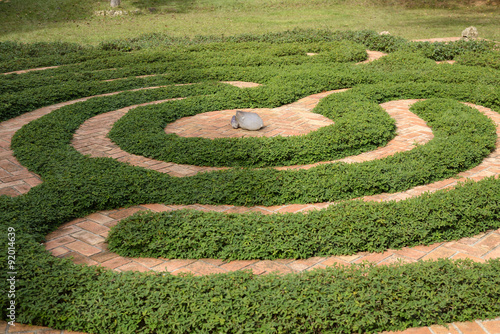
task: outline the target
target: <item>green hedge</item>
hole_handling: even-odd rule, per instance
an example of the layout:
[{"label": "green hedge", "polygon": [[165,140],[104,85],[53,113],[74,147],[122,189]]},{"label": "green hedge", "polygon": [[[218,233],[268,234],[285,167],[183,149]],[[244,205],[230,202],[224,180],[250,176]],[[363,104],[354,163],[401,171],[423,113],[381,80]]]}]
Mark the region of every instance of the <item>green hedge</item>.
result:
[{"label": "green hedge", "polygon": [[480,54],[493,49],[495,44],[494,42],[478,40],[467,41],[463,40],[452,42],[415,42],[409,43],[401,47],[399,50],[409,52],[422,54],[425,57],[437,61],[451,60],[456,57],[468,52],[476,52]]},{"label": "green hedge", "polygon": [[[40,107],[77,98],[141,87],[177,83],[191,83],[210,80],[239,80],[260,82],[271,78],[281,72],[281,67],[296,64],[305,64],[318,63],[323,66],[335,66],[336,63],[361,61],[367,58],[364,46],[347,41],[338,42],[318,42],[300,46],[296,43],[287,45],[259,44],[255,42],[241,43],[223,43],[204,50],[194,46],[179,48],[171,50],[146,49],[135,53],[115,53],[73,65],[42,71],[38,71],[20,75],[13,74],[0,77],[0,120],[6,120]],[[318,56],[310,57],[305,54],[310,51],[318,52]],[[140,75],[157,75],[149,78],[135,78]],[[128,78],[130,79],[108,82],[104,81],[119,78]]]},{"label": "green hedge", "polygon": [[[124,53],[110,44],[116,55],[36,73],[0,77],[0,84],[9,90],[0,96],[0,119],[5,120],[42,106],[91,95],[150,86],[202,82],[196,85],[124,93],[109,97],[97,98],[60,109],[23,127],[15,136],[12,146],[20,162],[43,177],[43,183],[20,197],[0,196],[0,225],[5,232],[9,226],[16,230],[16,263],[18,274],[16,283],[17,321],[73,330],[98,333],[255,332],[374,332],[499,316],[500,261],[493,260],[483,264],[449,260],[376,268],[357,266],[347,269],[336,268],[280,277],[235,273],[202,277],[175,277],[166,273],[116,273],[100,268],[74,265],[70,261],[53,257],[40,245],[45,235],[70,220],[98,211],[145,203],[261,205],[321,202],[389,191],[398,191],[453,175],[478,163],[491,148],[494,138],[491,122],[456,101],[468,101],[500,111],[499,77],[496,70],[481,67],[438,65],[425,59],[421,53],[397,52],[383,60],[365,65],[342,64],[296,54],[296,42],[320,43],[347,40],[375,49],[394,52],[407,42],[394,36],[381,37],[372,32],[291,31],[280,34],[250,35],[218,40],[207,38],[178,41],[162,51],[148,47],[163,44],[162,36],[123,42],[123,49],[145,48],[139,52]],[[239,168],[224,172],[207,173],[187,178],[175,178],[153,171],[127,165],[108,158],[84,157],[69,145],[74,131],[87,119],[97,114],[131,105],[167,98],[184,97],[196,100],[202,94],[215,101],[225,95],[240,107],[276,107],[322,91],[353,87],[344,97],[361,97],[373,104],[401,98],[449,98],[454,100],[428,100],[415,107],[433,128],[436,136],[430,143],[388,159],[352,166],[337,164],[296,172]],[[400,247],[424,240],[428,242],[458,238],[496,227],[498,223],[498,180],[488,179],[480,182],[398,203],[343,203],[333,208],[309,214],[317,221],[352,211],[358,215],[358,221],[375,221],[377,216],[385,217],[387,236],[397,235],[397,221],[405,226],[391,242],[377,241],[366,237],[375,225],[367,225],[366,233],[350,240],[356,247],[338,246],[350,252],[367,242],[374,249],[388,244]],[[217,47],[267,42],[284,44],[262,64],[247,62],[224,65],[217,57]],[[263,89],[241,89],[212,82],[229,80],[253,81],[263,84]],[[152,78],[99,82],[124,75],[158,74]],[[274,216],[257,219],[283,220],[300,221],[301,215]],[[8,300],[5,292],[0,299],[2,317],[6,320]],[[7,290],[7,271],[2,272],[1,288]],[[232,216],[234,222],[243,222],[247,216]],[[445,211],[449,203],[457,203],[453,212]],[[0,261],[7,263],[6,252],[2,252]],[[104,55],[108,50],[98,50],[96,55]],[[1,240],[5,247],[7,232]],[[75,80],[68,74],[74,69]],[[465,138],[474,138],[466,145]]]},{"label": "green hedge", "polygon": [[354,31],[334,31],[318,29],[295,29],[276,33],[266,33],[261,35],[251,34],[245,34],[234,36],[197,36],[193,39],[183,38],[175,38],[164,33],[153,33],[147,34],[134,38],[123,39],[104,42],[100,44],[100,49],[108,51],[112,50],[129,51],[158,47],[165,47],[183,45],[194,45],[209,46],[213,43],[229,42],[234,43],[254,42],[279,44],[288,43],[332,42],[346,40],[362,44],[369,49],[387,52],[391,52],[395,50],[406,42],[403,38],[390,35],[379,35],[377,32],[368,30]]},{"label": "green hedge", "polygon": [[452,191],[444,191],[398,202],[378,203],[358,201],[340,203],[327,209],[305,213],[264,215],[259,213],[233,214],[185,210],[157,213],[141,212],[123,220],[111,229],[107,241],[110,250],[124,256],[132,257],[193,258],[240,259],[273,259],[308,258],[317,256],[348,255],[358,252],[382,252],[386,250],[457,239],[465,235],[474,235],[486,230],[500,228],[500,182],[490,179],[479,183],[467,183]]},{"label": "green hedge", "polygon": [[468,52],[463,54],[456,58],[457,63],[464,65],[473,66],[490,67],[497,70],[500,70],[500,51],[491,51],[489,52]]},{"label": "green hedge", "polygon": [[72,64],[89,60],[89,59],[102,58],[117,54],[117,52],[105,52],[96,48],[87,46],[82,46],[74,43],[56,42],[22,43],[8,41],[4,42],[0,42],[0,73],[35,68],[45,66],[54,66],[66,64]]},{"label": "green hedge", "polygon": [[[0,122],[43,106],[86,96],[112,92],[117,90],[138,88],[150,85],[193,82],[212,80],[237,80],[263,82],[281,74],[282,66],[305,65],[323,65],[324,71],[330,71],[336,62],[354,62],[367,58],[363,48],[386,51],[411,50],[416,49],[400,38],[386,35],[381,36],[372,31],[348,32],[336,32],[313,30],[294,30],[278,34],[252,35],[227,38],[196,38],[191,41],[172,39],[167,36],[158,37],[159,43],[145,43],[148,47],[136,52],[113,51],[62,45],[49,43],[45,46],[26,46],[4,41],[0,46],[11,57],[0,63],[0,72],[49,65],[67,65],[56,69],[32,72],[21,75],[0,76]],[[461,42],[442,45],[424,43],[426,52],[418,54],[439,60],[445,56],[433,56],[433,52],[440,55],[446,50],[446,58],[450,59],[466,49],[481,52],[494,47],[485,42]],[[355,83],[379,80],[393,80],[393,74],[380,72],[373,78],[355,72]],[[99,82],[106,79],[130,78],[116,82]],[[153,78],[136,79],[135,76],[157,74]],[[74,60],[49,60],[53,57],[70,57]],[[305,56],[305,52],[320,52],[316,57]],[[353,83],[348,82],[342,87],[351,87]],[[411,67],[415,59],[405,64]],[[162,40],[168,40],[173,43],[163,44]],[[157,38],[145,36],[146,41]],[[467,81],[477,80],[475,75]],[[49,56],[48,61],[39,62]],[[9,65],[11,61],[20,65]],[[246,71],[240,67],[249,67]],[[81,52],[86,53],[79,58]]]},{"label": "green hedge", "polygon": [[[495,128],[489,119],[473,109],[448,99],[420,103],[421,109],[414,108],[430,125],[435,127],[435,138],[427,144],[383,159],[357,164],[340,163],[323,165],[307,170],[278,171],[270,169],[253,170],[239,169],[199,174],[188,178],[172,178],[167,175],[156,175],[151,181],[162,179],[174,190],[167,202],[250,205],[275,205],[289,203],[304,203],[333,201],[386,192],[402,191],[412,187],[446,178],[476,165],[491,151],[495,143]],[[27,125],[17,132],[12,141],[12,146],[20,162],[43,177],[54,175],[67,176],[64,166],[70,165],[93,174],[98,173],[90,166],[96,163],[101,165],[100,170],[107,170],[105,179],[112,179],[116,175],[115,163],[106,159],[86,159],[77,154],[70,144],[72,134],[84,120],[94,115],[136,103],[162,98],[182,96],[181,88],[188,87],[195,93],[197,86],[181,86],[171,90],[148,91],[130,92],[104,98],[95,98],[88,101],[64,107]],[[402,97],[416,97],[412,94],[439,95],[439,91],[448,95],[465,93],[453,86],[431,85],[413,85],[371,86],[352,89],[354,96],[361,92],[372,99],[380,98],[377,94]],[[136,173],[132,171],[128,178],[133,182]],[[87,183],[79,175],[75,175],[83,184]]]},{"label": "green hedge", "polygon": [[[18,321],[22,323],[44,324],[52,328],[97,333],[182,333],[205,332],[232,333],[295,333],[299,332],[310,333],[326,332],[333,333],[372,333],[476,319],[493,318],[499,315],[500,275],[500,260],[491,260],[484,264],[462,261],[441,260],[437,262],[422,262],[409,265],[336,267],[293,275],[278,276],[270,275],[257,276],[247,272],[242,272],[194,277],[189,275],[176,277],[168,274],[131,272],[117,273],[97,267],[77,266],[68,261],[54,258],[42,251],[41,246],[28,242],[19,253],[19,280],[16,286]],[[5,297],[1,297],[2,310],[6,310]]]},{"label": "green hedge", "polygon": [[[239,96],[247,94],[239,91],[228,98],[227,94],[215,96],[204,96],[181,101],[164,103],[160,105],[142,107],[134,109],[117,121],[108,136],[123,149],[133,154],[151,157],[159,160],[184,164],[204,166],[256,167],[304,164],[333,160],[371,150],[384,145],[396,135],[394,122],[383,109],[376,104],[357,96],[337,96],[324,98],[314,111],[334,120],[334,125],[323,127],[306,135],[287,137],[240,138],[214,139],[180,137],[174,134],[167,134],[163,131],[166,125],[180,118],[216,110],[224,110],[244,107]],[[257,89],[265,96],[267,88]],[[256,91],[254,96],[260,95]]]}]

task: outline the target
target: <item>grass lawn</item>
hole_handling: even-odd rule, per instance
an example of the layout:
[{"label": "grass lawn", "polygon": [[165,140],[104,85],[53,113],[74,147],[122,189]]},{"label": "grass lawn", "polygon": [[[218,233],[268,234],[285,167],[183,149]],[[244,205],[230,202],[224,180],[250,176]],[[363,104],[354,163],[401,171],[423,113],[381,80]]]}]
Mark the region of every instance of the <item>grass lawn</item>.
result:
[{"label": "grass lawn", "polygon": [[63,41],[94,45],[105,40],[134,37],[144,33],[161,32],[175,36],[216,35],[232,35],[236,34],[276,32],[296,28],[313,28],[337,30],[353,30],[368,29],[378,31],[387,31],[408,39],[460,36],[462,30],[471,25],[478,28],[480,37],[500,41],[500,7],[497,3],[490,1],[480,6],[464,2],[458,7],[439,1],[440,5],[430,6],[424,1],[410,2],[411,6],[403,1],[394,4],[387,0],[330,1],[326,0],[307,1],[303,0],[274,0],[270,1],[258,0],[253,1],[223,0],[174,1],[166,0],[123,0],[121,7],[116,9],[130,13],[139,12],[135,15],[107,16],[98,16],[94,14],[99,11],[111,10],[108,1],[83,0],[79,2],[64,0],[60,1],[52,0],[44,1],[43,5],[33,0],[19,2],[12,0],[0,0],[0,41],[10,40],[26,42],[45,41]]}]

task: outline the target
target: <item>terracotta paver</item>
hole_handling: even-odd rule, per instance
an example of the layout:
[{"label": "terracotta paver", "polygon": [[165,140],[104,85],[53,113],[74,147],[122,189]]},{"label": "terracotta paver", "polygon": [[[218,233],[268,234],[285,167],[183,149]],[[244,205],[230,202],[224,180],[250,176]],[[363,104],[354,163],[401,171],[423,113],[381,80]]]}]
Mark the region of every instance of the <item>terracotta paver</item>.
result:
[{"label": "terracotta paver", "polygon": [[484,321],[479,322],[482,326],[484,328],[491,334],[499,334],[500,332],[500,319],[496,320]]},{"label": "terracotta paver", "polygon": [[465,333],[472,333],[470,334],[479,333],[483,333],[485,332],[483,328],[479,323],[475,322],[458,322],[454,324],[458,329],[460,332]]},{"label": "terracotta paver", "polygon": [[[221,260],[135,259],[121,257],[108,251],[106,245],[98,240],[88,237],[87,232],[99,237],[120,219],[140,210],[152,210],[156,211],[173,210],[187,206],[167,206],[153,203],[129,208],[95,213],[72,223],[63,225],[60,232],[55,231],[48,236],[46,243],[55,256],[77,258],[79,263],[98,264],[114,270],[167,271],[174,273],[190,272],[196,275],[227,272],[237,270],[251,270],[258,275],[276,271],[283,273],[323,268],[332,265],[357,263],[369,260],[382,264],[404,258],[411,260],[419,260],[427,258],[450,257],[456,258],[465,257],[481,260],[500,257],[500,230],[489,231],[475,237],[462,239],[456,242],[470,247],[440,243],[428,246],[420,246],[398,250],[388,250],[382,254],[372,254],[362,253],[354,255],[298,260],[293,259],[269,261],[250,260],[225,262]],[[0,194],[15,196],[26,192],[32,187],[42,182],[38,176],[26,170],[11,156],[10,143],[12,136],[21,126],[62,106],[89,99],[85,98],[39,109],[0,124],[0,163]],[[405,334],[416,333],[452,333],[499,333],[500,319],[463,323],[452,323],[449,329],[441,326],[415,328],[400,332]],[[497,140],[497,148],[476,171],[464,173],[459,180],[470,178],[477,180],[492,175],[499,176],[500,167]],[[365,200],[387,200],[412,197],[427,191],[453,187],[457,183],[450,179],[399,194],[383,194],[379,197],[367,196]],[[57,333],[66,334],[77,332],[55,330],[44,327],[17,324],[12,326],[0,321],[0,327],[9,333]],[[260,207],[248,208],[239,208],[232,206],[217,207],[216,211],[227,212],[234,209],[239,212],[259,210],[267,213],[288,212],[297,212],[306,209],[300,206],[278,206],[271,208]],[[497,123],[497,135],[500,122],[498,114],[484,107],[475,106]],[[416,138],[425,142],[432,138],[432,133],[426,132],[425,124],[418,130],[424,133],[412,133]],[[307,210],[328,206],[329,202],[315,205],[308,205]],[[74,238],[73,242],[57,244],[57,240],[63,238]],[[180,166],[178,173],[182,176],[182,169],[189,169],[193,174],[193,166]],[[315,104],[310,100],[303,100],[303,105],[309,108]],[[311,121],[312,125],[321,126],[322,119]],[[365,158],[353,157],[351,162],[366,161]],[[396,109],[406,102],[394,101]],[[82,143],[76,146],[83,150],[87,144]],[[204,206],[195,205],[195,209],[208,209]],[[23,177],[17,177],[16,172],[25,173]],[[405,108],[398,109],[395,118]],[[120,156],[120,150],[111,153]],[[156,161],[148,163],[152,166],[157,165]],[[164,167],[162,172],[166,172],[170,166]],[[19,180],[23,183],[8,184]],[[401,131],[398,123],[398,138]],[[392,153],[384,152],[381,156]],[[96,134],[92,131],[86,134]],[[487,247],[487,252],[481,253]],[[93,147],[98,149],[99,145]]]},{"label": "terracotta paver", "polygon": [[[346,91],[342,89],[312,95],[291,104],[272,109],[243,109],[248,111],[252,110],[256,111],[261,115],[265,122],[269,121],[270,125],[263,131],[248,131],[240,129],[233,129],[229,123],[236,110],[215,111],[181,119],[167,126],[166,131],[182,136],[197,136],[211,138],[257,136],[285,136],[303,134],[334,123],[322,116],[311,112],[321,99],[331,94]],[[71,143],[80,153],[94,157],[109,157],[136,166],[154,170],[178,177],[183,176],[191,176],[201,172],[207,172],[226,168],[204,167],[192,166],[160,161],[127,153],[114,144],[107,136],[113,125],[117,121],[128,111],[137,106],[133,106],[102,114],[89,119],[77,130]],[[424,121],[409,111],[409,107],[418,100],[401,100],[384,103],[380,105],[396,120],[397,136],[385,146],[356,156],[330,161],[320,162],[312,164],[281,167],[275,167],[279,170],[288,169],[308,169],[323,164],[340,161],[349,163],[366,161],[383,158],[396,153],[413,149],[416,144],[424,144],[433,138],[432,131]],[[280,117],[284,113],[288,114],[288,118]],[[325,119],[320,122],[312,122],[320,118]],[[293,134],[288,130],[292,128],[296,131]],[[291,116],[299,119],[290,121]],[[298,130],[297,122],[302,127]],[[207,129],[202,131],[198,129]]]},{"label": "terracotta paver", "polygon": [[435,334],[460,334],[456,328],[457,327],[448,325],[448,328],[444,326],[435,325],[430,327],[431,331]]},{"label": "terracotta paver", "polygon": [[[408,247],[398,250],[388,250],[382,253],[361,253],[350,255],[326,257],[317,257],[306,259],[254,260],[246,260],[224,261],[220,259],[161,259],[144,258],[138,259],[122,257],[107,250],[106,243],[96,244],[84,244],[82,240],[78,238],[86,225],[86,220],[71,225],[70,233],[63,236],[53,234],[47,236],[46,248],[62,255],[53,255],[66,257],[74,255],[84,256],[107,268],[116,269],[120,267],[133,269],[135,265],[142,270],[146,267],[155,271],[167,271],[173,273],[179,270],[200,274],[228,272],[239,270],[251,270],[257,274],[263,274],[277,270],[283,273],[292,272],[297,272],[341,264],[346,265],[368,261],[383,265],[395,262],[412,262],[422,260],[435,260],[440,258],[461,259],[467,258],[473,260],[482,262],[491,258],[500,258],[500,229],[486,232],[479,235],[447,243],[443,242],[425,246]],[[123,218],[121,211],[129,215],[133,213],[159,207],[148,205],[141,205],[132,207],[104,212],[100,214],[110,219],[102,219],[107,223],[100,223],[103,229]],[[206,206],[168,205],[170,206],[159,206],[160,209],[176,210],[186,208],[197,210],[207,210]],[[239,213],[251,212],[253,208],[249,207],[237,207],[225,205],[217,211],[222,212],[234,212],[236,208]],[[269,214],[282,212],[283,205],[273,207],[265,212]],[[296,207],[297,212],[301,211],[301,207]],[[134,265],[123,266],[130,263]],[[49,237],[54,235],[53,240]]]}]

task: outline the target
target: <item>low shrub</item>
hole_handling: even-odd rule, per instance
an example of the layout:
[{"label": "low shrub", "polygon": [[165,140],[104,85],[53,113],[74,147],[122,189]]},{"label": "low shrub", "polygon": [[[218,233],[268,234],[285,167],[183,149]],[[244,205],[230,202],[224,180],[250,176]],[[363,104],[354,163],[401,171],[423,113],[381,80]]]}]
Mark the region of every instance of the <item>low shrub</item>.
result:
[{"label": "low shrub", "polygon": [[491,51],[489,52],[468,52],[456,57],[457,64],[470,66],[474,66],[489,67],[500,71],[500,51]]},{"label": "low shrub", "polygon": [[[495,146],[495,128],[490,120],[477,111],[450,100],[429,101],[414,109],[435,128],[435,138],[426,145],[379,160],[356,164],[339,163],[323,165],[307,170],[288,170],[280,171],[269,169],[256,170],[236,169],[199,174],[193,177],[171,180],[168,176],[162,175],[174,190],[169,199],[170,203],[181,202],[213,204],[260,205],[275,205],[293,202],[298,203],[322,202],[353,198],[385,192],[403,191],[412,187],[446,178],[477,165]],[[128,105],[145,102],[159,98],[178,97],[180,90],[176,90],[132,92],[104,98],[95,98],[88,101],[64,107],[27,125],[17,132],[12,141],[12,146],[19,161],[44,177],[52,174],[62,166],[69,164],[78,167],[73,148],[69,146],[72,134],[85,119],[100,113],[121,108]],[[406,85],[378,86],[371,85],[351,90],[355,94],[361,92],[373,100],[381,100],[406,97],[417,97],[421,94],[428,96],[444,94],[450,95],[454,93],[452,86],[412,85],[412,89]],[[455,94],[465,93],[470,96],[471,91],[455,89]],[[384,98],[376,96],[381,93],[386,94]],[[109,170],[109,175],[115,174],[114,170]],[[198,87],[192,87],[193,94]]]},{"label": "low shrub", "polygon": [[[232,96],[228,97],[226,93],[166,103],[159,105],[136,108],[116,122],[108,136],[123,149],[131,153],[150,157],[164,161],[203,166],[256,167],[278,166],[302,164],[333,160],[371,150],[386,144],[395,134],[394,122],[382,108],[361,98],[336,97],[325,98],[316,110],[325,116],[334,120],[335,124],[301,136],[280,137],[210,139],[194,137],[182,137],[164,132],[164,127],[177,119],[210,111],[250,107],[244,100],[246,93],[232,91]],[[260,95],[266,95],[266,88],[262,88]],[[254,96],[258,97],[259,93],[255,92]]]},{"label": "low shrub", "polygon": [[467,183],[456,188],[399,202],[376,203],[360,201],[342,202],[327,209],[305,213],[264,215],[259,213],[237,214],[183,210],[155,213],[141,212],[122,220],[112,228],[107,240],[110,250],[126,257],[183,258],[187,259],[212,258],[231,260],[310,258],[317,256],[348,255],[360,252],[382,252],[387,249],[394,249],[457,239],[467,235],[474,235],[486,230],[500,228],[500,183],[492,179],[476,183]]},{"label": "low shrub", "polygon": [[398,50],[402,51],[420,54],[427,58],[437,61],[451,60],[458,56],[468,52],[472,52],[483,53],[494,49],[495,43],[493,42],[481,40],[470,40],[472,41],[458,40],[460,41],[448,42],[409,42]]},{"label": "low shrub", "polygon": [[[131,272],[117,273],[99,267],[78,265],[50,256],[33,242],[26,242],[19,250],[19,279],[16,283],[16,320],[22,323],[43,324],[52,328],[94,333],[129,333],[244,332],[315,333],[320,332],[343,333],[372,333],[476,319],[493,318],[499,314],[500,260],[491,260],[485,263],[446,260],[384,266],[356,265],[347,268],[335,267],[292,275],[277,276],[272,274],[257,276],[248,271],[198,277],[188,275],[175,276],[168,274]],[[4,319],[8,301],[3,293],[0,303]]]},{"label": "low shrub", "polygon": [[[20,129],[10,145],[21,163],[42,176],[43,182],[18,198],[0,197],[0,226],[5,232],[10,227],[16,231],[16,321],[62,329],[95,333],[258,332],[363,332],[395,331],[411,327],[498,317],[500,260],[479,263],[446,260],[382,267],[359,265],[282,276],[270,275],[258,276],[245,272],[195,277],[189,275],[176,277],[166,273],[118,273],[92,266],[75,265],[68,260],[53,257],[40,245],[45,235],[66,222],[98,211],[145,203],[263,205],[318,202],[351,198],[388,191],[398,191],[448,177],[479,163],[495,144],[494,126],[479,113],[456,102],[465,101],[500,110],[499,76],[491,68],[439,65],[426,61],[424,56],[412,57],[401,51],[380,64],[354,65],[323,61],[301,54],[293,43],[325,44],[347,40],[377,50],[395,52],[407,45],[404,39],[367,32],[292,31],[278,33],[172,41],[170,49],[152,38],[124,43],[112,51],[96,49],[87,61],[55,69],[18,75],[0,76],[0,87],[8,88],[0,97],[0,120],[9,119],[42,106],[96,94],[161,85],[170,87],[96,98],[56,110]],[[88,118],[107,111],[166,98],[181,97],[218,104],[225,94],[232,102],[254,108],[262,106],[275,107],[321,91],[353,87],[343,97],[376,103],[405,98],[451,98],[447,100],[428,100],[413,108],[432,125],[436,139],[411,151],[375,162],[355,165],[335,164],[322,166],[305,171],[235,168],[229,171],[206,173],[179,179],[105,158],[91,158],[80,155],[70,144],[74,131]],[[331,208],[303,215],[256,216],[256,221],[276,228],[277,233],[260,233],[267,238],[258,239],[257,225],[247,225],[254,241],[282,245],[275,253],[305,256],[309,252],[348,253],[360,249],[381,249],[456,238],[498,227],[498,179],[491,179],[397,203],[341,203]],[[257,42],[279,45],[270,56],[226,64],[219,57],[222,47],[233,47],[236,56],[248,51],[237,48]],[[286,221],[298,231],[314,237],[316,230],[302,231],[308,223],[304,217],[311,218],[312,228],[324,228],[338,245],[315,248],[310,244],[294,253],[299,241],[286,230]],[[251,81],[263,84],[263,89],[242,90],[212,81]],[[227,254],[227,258],[238,256],[227,247],[223,252],[211,245],[219,236],[212,233],[204,254]],[[31,63],[24,57],[21,65],[1,63],[5,71],[33,65],[43,57],[61,57],[48,51]],[[6,292],[0,298],[1,317],[6,320],[8,300]],[[209,234],[206,216],[201,215],[194,223]],[[325,102],[315,110],[327,114],[337,107]],[[233,216],[228,224],[243,224],[250,216]],[[2,271],[1,289],[8,290],[7,271]],[[257,244],[253,255],[272,256]],[[278,233],[289,233],[287,241],[275,239]],[[198,83],[202,84],[173,88],[172,84]],[[157,74],[148,78],[131,78],[142,74]],[[127,79],[101,83],[122,76],[132,76]],[[2,252],[0,261],[7,263],[6,252]],[[6,250],[6,232],[0,240]],[[141,48],[140,52],[121,52]],[[410,66],[415,59],[420,66]]]}]

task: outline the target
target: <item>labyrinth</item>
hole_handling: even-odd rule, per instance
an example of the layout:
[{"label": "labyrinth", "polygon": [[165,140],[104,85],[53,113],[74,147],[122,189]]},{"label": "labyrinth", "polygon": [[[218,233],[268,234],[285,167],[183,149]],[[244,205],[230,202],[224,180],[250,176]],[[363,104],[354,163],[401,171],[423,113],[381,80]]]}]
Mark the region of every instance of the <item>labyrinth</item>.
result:
[{"label": "labyrinth", "polygon": [[[494,319],[500,316],[500,85],[497,45],[486,41],[413,42],[369,31],[340,32],[297,30],[274,34],[173,40],[161,35],[103,43],[97,48],[61,43],[20,44],[0,42],[0,189],[0,218],[6,251],[0,257],[8,269],[3,271],[2,318],[9,322],[9,306],[15,304],[15,322],[89,333],[373,333],[480,319]],[[255,132],[231,128],[230,120],[237,110],[258,112],[266,127]],[[7,278],[15,276],[15,299],[8,297],[13,288]]]}]

